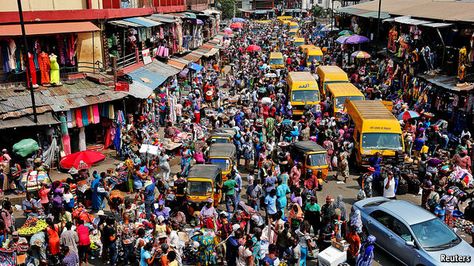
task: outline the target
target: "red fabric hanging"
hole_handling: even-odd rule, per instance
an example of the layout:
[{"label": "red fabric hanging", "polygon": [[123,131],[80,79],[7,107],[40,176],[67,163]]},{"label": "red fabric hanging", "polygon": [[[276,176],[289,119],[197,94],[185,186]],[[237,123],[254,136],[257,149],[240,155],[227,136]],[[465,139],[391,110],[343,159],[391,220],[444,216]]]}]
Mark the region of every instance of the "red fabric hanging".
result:
[{"label": "red fabric hanging", "polygon": [[29,84],[30,80],[28,78],[28,82],[29,86],[33,85],[37,85],[36,69],[35,66],[33,59],[33,55],[32,54],[28,52],[29,67],[29,71],[28,71],[31,76],[31,80],[32,84]]},{"label": "red fabric hanging", "polygon": [[50,82],[50,61],[49,56],[47,53],[43,52],[40,55],[39,53],[38,61],[41,74],[41,84],[49,84]]}]

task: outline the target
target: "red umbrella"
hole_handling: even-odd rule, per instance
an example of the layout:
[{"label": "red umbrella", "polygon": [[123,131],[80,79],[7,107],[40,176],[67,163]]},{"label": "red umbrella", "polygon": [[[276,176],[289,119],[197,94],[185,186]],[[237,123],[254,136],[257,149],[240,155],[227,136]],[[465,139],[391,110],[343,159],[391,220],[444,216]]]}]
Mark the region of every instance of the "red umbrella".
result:
[{"label": "red umbrella", "polygon": [[73,167],[77,169],[86,169],[91,167],[92,165],[105,159],[105,155],[99,152],[95,151],[90,151],[86,150],[88,151],[83,151],[74,153],[66,156],[60,161],[60,166],[65,169],[69,169]]},{"label": "red umbrella", "polygon": [[234,22],[236,23],[232,23],[230,26],[231,29],[239,29],[243,28],[243,24],[239,22]]},{"label": "red umbrella", "polygon": [[248,52],[256,52],[261,50],[261,47],[257,45],[251,45],[247,47],[246,50]]}]

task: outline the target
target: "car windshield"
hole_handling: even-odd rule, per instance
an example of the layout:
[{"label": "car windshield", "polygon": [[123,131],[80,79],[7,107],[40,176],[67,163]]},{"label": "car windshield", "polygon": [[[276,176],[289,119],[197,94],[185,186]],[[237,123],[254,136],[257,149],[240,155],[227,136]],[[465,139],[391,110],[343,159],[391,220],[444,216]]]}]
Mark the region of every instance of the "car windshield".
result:
[{"label": "car windshield", "polygon": [[212,193],[212,183],[203,181],[201,182],[189,181],[187,187],[187,192],[189,195],[196,196],[202,196],[207,195]]},{"label": "car windshield", "polygon": [[428,251],[440,250],[449,248],[454,246],[460,243],[461,241],[458,236],[439,219],[435,218],[424,222],[412,225],[411,226],[412,230],[419,243],[422,247]]},{"label": "car windshield", "polygon": [[229,140],[226,138],[215,138],[211,140],[213,141],[211,142],[216,143],[229,143]]},{"label": "car windshield", "polygon": [[283,65],[284,63],[283,64],[283,59],[281,58],[274,58],[270,59],[270,65]]},{"label": "car windshield", "polygon": [[401,135],[396,133],[364,133],[362,136],[362,148],[372,150],[370,149],[383,150],[402,150]]},{"label": "car windshield", "polygon": [[304,44],[304,42],[294,42],[295,46],[300,46]]},{"label": "car windshield", "polygon": [[314,60],[315,61],[319,62],[322,61],[322,56],[318,56],[314,55],[313,56],[309,56],[308,60],[311,64]]},{"label": "car windshield", "polygon": [[212,159],[211,158],[210,163],[218,166],[219,168],[219,169],[223,170],[227,170],[229,167],[229,161],[225,159]]},{"label": "car windshield", "polygon": [[321,166],[329,164],[327,163],[326,154],[324,153],[320,153],[318,154],[311,154],[308,156],[307,163],[310,166]]},{"label": "car windshield", "polygon": [[314,90],[304,90],[292,91],[292,101],[309,102],[315,102],[319,101],[319,93],[316,89]]},{"label": "car windshield", "polygon": [[363,96],[343,96],[335,98],[335,104],[336,108],[341,109],[345,108],[344,107],[344,104],[347,98],[348,99],[352,101],[355,100],[363,100]]}]

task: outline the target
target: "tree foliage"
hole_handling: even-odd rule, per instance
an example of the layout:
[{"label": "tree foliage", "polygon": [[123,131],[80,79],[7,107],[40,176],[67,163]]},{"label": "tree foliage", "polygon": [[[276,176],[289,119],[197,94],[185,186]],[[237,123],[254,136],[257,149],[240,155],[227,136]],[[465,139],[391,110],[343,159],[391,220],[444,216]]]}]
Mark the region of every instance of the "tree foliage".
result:
[{"label": "tree foliage", "polygon": [[[218,0],[218,7],[222,12],[222,19],[229,19],[233,18],[235,5],[236,4],[235,0]],[[237,10],[236,11],[237,13]]]}]

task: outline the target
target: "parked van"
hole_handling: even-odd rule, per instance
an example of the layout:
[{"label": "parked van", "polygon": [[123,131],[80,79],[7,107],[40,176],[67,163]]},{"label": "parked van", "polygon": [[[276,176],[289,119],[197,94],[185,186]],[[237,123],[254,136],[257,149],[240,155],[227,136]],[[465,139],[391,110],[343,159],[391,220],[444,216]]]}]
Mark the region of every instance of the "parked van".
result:
[{"label": "parked van", "polygon": [[280,69],[285,68],[285,64],[283,56],[284,55],[280,52],[271,52],[270,55],[269,60],[269,64],[271,69]]},{"label": "parked van", "polygon": [[290,72],[288,75],[287,82],[289,89],[289,100],[292,106],[293,110],[293,115],[304,115],[305,105],[315,105],[320,109],[320,94],[316,80],[310,72]]},{"label": "parked van", "polygon": [[300,47],[300,46],[305,44],[305,39],[303,38],[294,38],[293,43],[294,46],[296,47]]},{"label": "parked van", "polygon": [[398,163],[401,155],[404,149],[404,144],[401,127],[398,120],[394,116],[385,106],[381,101],[375,100],[350,100],[346,102],[345,107],[351,123],[354,128],[353,136],[354,140],[354,150],[355,160],[358,165],[368,164],[368,159],[379,151],[384,158],[384,163]]},{"label": "parked van", "polygon": [[347,73],[337,66],[319,66],[316,71],[316,72],[319,77],[319,87],[323,96],[327,95],[326,94],[327,89],[327,85],[331,83],[349,83],[349,79]]},{"label": "parked van", "polygon": [[344,107],[346,99],[353,100],[365,100],[364,94],[355,86],[351,83],[331,83],[327,85],[327,96],[330,97],[331,103],[331,114],[335,116],[336,118],[340,118],[342,113],[344,113]]},{"label": "parked van", "polygon": [[322,48],[316,47],[314,48],[312,48],[306,49],[305,55],[305,59],[307,67],[310,67],[314,60],[314,63],[315,61],[317,66],[321,64],[322,61],[323,63],[323,53],[321,49]]}]

